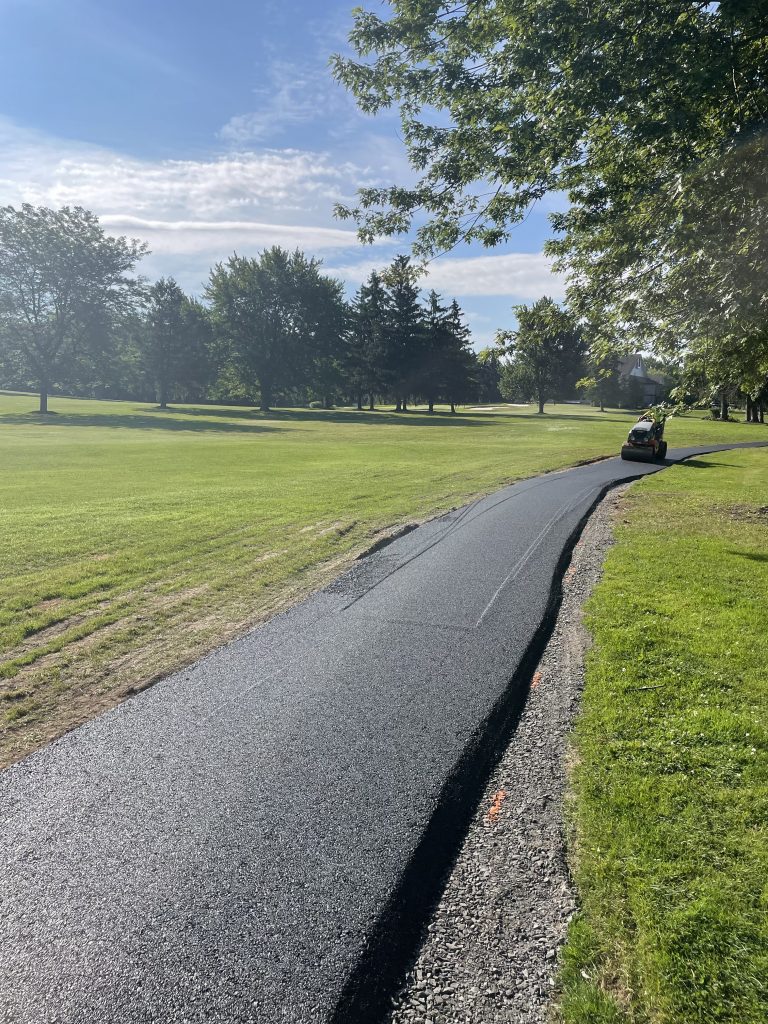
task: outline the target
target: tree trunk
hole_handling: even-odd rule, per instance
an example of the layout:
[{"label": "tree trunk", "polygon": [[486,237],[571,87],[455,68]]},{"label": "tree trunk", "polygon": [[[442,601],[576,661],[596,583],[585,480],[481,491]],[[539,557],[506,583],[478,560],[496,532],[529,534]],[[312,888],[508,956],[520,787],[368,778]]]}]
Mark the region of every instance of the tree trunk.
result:
[{"label": "tree trunk", "polygon": [[358,393],[357,400],[357,408],[358,412],[363,410],[363,400],[362,393]]},{"label": "tree trunk", "polygon": [[404,398],[402,401],[402,412],[408,412],[407,399]]},{"label": "tree trunk", "polygon": [[538,414],[544,414],[544,408],[545,400],[541,392],[538,397]]},{"label": "tree trunk", "polygon": [[396,404],[395,412],[401,412],[401,401],[398,397]]},{"label": "tree trunk", "polygon": [[369,397],[369,411],[375,411],[375,397],[373,392],[370,392]]},{"label": "tree trunk", "polygon": [[762,402],[760,402],[759,405],[759,421],[761,424],[764,423],[764,406]]},{"label": "tree trunk", "polygon": [[452,400],[450,404],[450,408],[451,414],[456,414],[456,412],[455,403]]},{"label": "tree trunk", "polygon": [[727,421],[729,416],[729,405],[727,396],[725,392],[721,393],[720,416],[721,421]]},{"label": "tree trunk", "polygon": [[429,414],[433,414],[434,412],[434,403],[431,399],[428,404],[428,410]]},{"label": "tree trunk", "polygon": [[746,397],[746,405],[745,422],[749,423],[753,421],[753,403],[751,398],[748,394]]},{"label": "tree trunk", "polygon": [[39,405],[39,414],[48,414],[48,386],[47,382],[40,382]]},{"label": "tree trunk", "polygon": [[261,381],[260,382],[260,411],[269,413],[271,404],[271,384]]}]

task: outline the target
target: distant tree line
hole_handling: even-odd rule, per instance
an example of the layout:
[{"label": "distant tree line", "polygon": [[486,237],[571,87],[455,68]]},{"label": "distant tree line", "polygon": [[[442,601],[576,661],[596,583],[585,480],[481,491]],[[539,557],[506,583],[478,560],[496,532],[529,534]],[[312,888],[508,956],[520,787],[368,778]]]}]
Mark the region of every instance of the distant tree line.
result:
[{"label": "distant tree line", "polygon": [[[644,402],[635,380],[621,376],[618,364],[628,345],[598,318],[581,315],[545,297],[532,304],[516,306],[517,329],[498,332],[495,345],[475,354],[459,303],[419,292],[417,272],[407,256],[398,256],[388,268],[372,272],[350,301],[345,298],[341,282],[323,273],[319,260],[273,246],[255,257],[232,256],[212,269],[202,302],[187,296],[171,277],[150,284],[135,276],[135,267],[147,250],[141,241],[107,236],[91,212],[70,206],[57,211],[26,205],[0,208],[0,386],[39,391],[41,412],[46,412],[50,390],[87,397],[157,401],[162,409],[172,401],[213,401],[270,406],[351,404],[372,410],[383,401],[406,413],[413,403],[450,406],[475,401],[536,402],[542,414],[547,401],[585,397],[597,404],[637,408]],[[695,344],[681,357],[645,360],[662,373],[674,398],[692,403],[717,403],[716,415],[726,418],[733,403],[745,404],[747,419],[763,421],[768,398],[768,367],[761,345],[734,338],[726,347],[721,339]]]},{"label": "distant tree line", "polygon": [[424,297],[417,286],[418,275],[406,256],[397,257],[388,269],[372,273],[350,302],[345,299],[342,283],[322,272],[320,260],[272,246],[256,257],[233,256],[212,268],[203,303],[186,295],[171,277],[149,284],[132,275],[147,246],[138,241],[107,236],[92,213],[80,208],[47,209],[28,206],[0,209],[0,383],[6,387],[38,390],[43,413],[52,389],[86,397],[156,400],[163,409],[172,401],[225,401],[257,404],[265,411],[275,403],[330,406],[342,402],[373,410],[381,400],[406,413],[411,403],[456,405],[475,398],[482,374],[461,309],[455,300],[445,303],[434,290]]}]

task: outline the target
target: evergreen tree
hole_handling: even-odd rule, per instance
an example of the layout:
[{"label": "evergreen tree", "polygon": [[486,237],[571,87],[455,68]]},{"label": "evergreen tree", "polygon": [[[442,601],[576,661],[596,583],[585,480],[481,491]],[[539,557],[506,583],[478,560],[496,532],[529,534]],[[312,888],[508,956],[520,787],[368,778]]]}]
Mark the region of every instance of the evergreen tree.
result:
[{"label": "evergreen tree", "polygon": [[343,298],[343,287],[340,281],[313,273],[306,276],[301,304],[304,320],[304,333],[303,342],[306,349],[305,371],[310,374],[309,387],[321,398],[324,408],[329,409],[345,382],[345,369],[348,362],[348,331],[350,311]]},{"label": "evergreen tree", "polygon": [[497,347],[486,347],[477,353],[478,392],[477,397],[480,402],[485,403],[499,402],[501,395],[499,387],[502,366],[501,359],[501,350]]},{"label": "evergreen tree", "polygon": [[450,405],[451,413],[455,414],[457,404],[464,403],[473,398],[477,387],[477,360],[470,346],[471,333],[463,318],[463,314],[458,302],[454,298],[449,309],[447,321],[449,344],[446,349],[443,359],[444,367],[443,375],[446,398]]},{"label": "evergreen tree", "polygon": [[421,360],[418,369],[418,391],[428,402],[428,410],[431,415],[434,411],[434,404],[447,390],[451,356],[455,340],[451,330],[450,315],[449,310],[441,304],[439,295],[433,290],[429,293],[424,319],[424,339],[420,354]]},{"label": "evergreen tree", "polygon": [[408,257],[403,255],[397,257],[384,274],[383,279],[387,287],[386,298],[387,370],[396,402],[396,411],[408,411],[407,403],[418,382],[418,369],[421,359],[421,352],[424,342],[424,323],[422,310],[419,300],[419,291],[416,285],[417,274]]},{"label": "evergreen tree", "polygon": [[358,409],[362,408],[362,395],[368,394],[370,411],[374,409],[376,395],[388,390],[391,380],[391,371],[388,345],[389,337],[386,321],[387,305],[387,295],[380,275],[374,270],[366,283],[361,286],[353,303],[351,315],[347,370],[350,384],[358,401]]}]

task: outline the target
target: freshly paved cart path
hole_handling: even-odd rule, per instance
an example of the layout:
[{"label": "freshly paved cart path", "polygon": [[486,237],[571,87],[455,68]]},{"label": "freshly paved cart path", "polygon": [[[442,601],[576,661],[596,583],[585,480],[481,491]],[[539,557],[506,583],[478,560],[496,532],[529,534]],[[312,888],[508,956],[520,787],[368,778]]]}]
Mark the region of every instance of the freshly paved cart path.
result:
[{"label": "freshly paved cart path", "polygon": [[[405,947],[421,903],[450,853],[471,784],[515,707],[516,673],[552,604],[553,579],[580,523],[604,490],[618,480],[657,471],[658,466],[609,460],[521,482],[421,527],[362,562],[328,589],[0,774],[0,1022],[18,1024],[273,1022],[363,1021],[380,993],[372,977],[384,978]],[[669,460],[720,449],[712,447],[671,451]]]}]

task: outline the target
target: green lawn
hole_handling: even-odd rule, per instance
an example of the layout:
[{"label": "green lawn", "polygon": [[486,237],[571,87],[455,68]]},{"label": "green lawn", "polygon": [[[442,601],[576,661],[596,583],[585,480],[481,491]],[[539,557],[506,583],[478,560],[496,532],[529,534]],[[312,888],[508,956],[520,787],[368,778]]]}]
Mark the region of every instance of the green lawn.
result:
[{"label": "green lawn", "polygon": [[[305,411],[279,411],[266,416],[241,408],[183,407],[164,413],[149,405],[52,399],[52,417],[35,416],[33,396],[0,395],[0,726],[0,764],[13,760],[52,736],[119,700],[126,692],[178,666],[321,583],[389,526],[426,517],[515,479],[618,451],[632,416],[571,406],[549,407],[544,418],[527,409],[442,415]],[[766,428],[685,418],[667,427],[670,444],[766,437]]]},{"label": "green lawn", "polygon": [[596,642],[588,662],[583,712],[576,729],[573,776],[573,863],[584,911],[572,926],[563,966],[563,1015],[568,1024],[647,1024],[765,1024],[768,1012],[768,450],[742,450],[695,459],[632,486],[601,583],[588,606],[588,623]]}]

